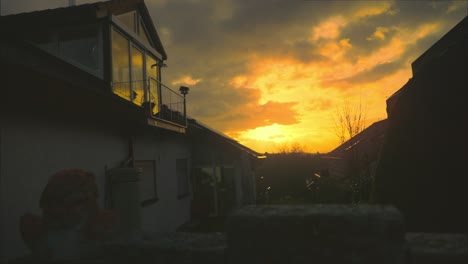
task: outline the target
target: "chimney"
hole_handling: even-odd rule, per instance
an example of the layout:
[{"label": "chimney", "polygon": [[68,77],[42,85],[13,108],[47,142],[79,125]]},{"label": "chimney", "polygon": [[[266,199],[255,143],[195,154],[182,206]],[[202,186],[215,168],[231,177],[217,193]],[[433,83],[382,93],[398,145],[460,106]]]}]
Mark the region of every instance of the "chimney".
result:
[{"label": "chimney", "polygon": [[72,7],[70,6],[75,6],[76,2],[75,4],[75,0],[69,0],[69,6]]}]

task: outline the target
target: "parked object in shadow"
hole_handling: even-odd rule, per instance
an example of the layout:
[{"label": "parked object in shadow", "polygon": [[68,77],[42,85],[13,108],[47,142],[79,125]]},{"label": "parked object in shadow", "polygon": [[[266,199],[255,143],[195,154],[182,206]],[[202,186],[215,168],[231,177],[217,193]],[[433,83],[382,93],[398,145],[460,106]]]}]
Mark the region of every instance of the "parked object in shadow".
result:
[{"label": "parked object in shadow", "polygon": [[98,243],[110,238],[114,235],[118,220],[116,214],[112,211],[99,209],[97,202],[98,192],[94,174],[80,169],[66,169],[52,175],[41,195],[39,204],[42,211],[42,216],[26,213],[20,218],[20,229],[22,237],[35,258],[47,260],[62,260],[77,259],[87,255],[92,255]]}]

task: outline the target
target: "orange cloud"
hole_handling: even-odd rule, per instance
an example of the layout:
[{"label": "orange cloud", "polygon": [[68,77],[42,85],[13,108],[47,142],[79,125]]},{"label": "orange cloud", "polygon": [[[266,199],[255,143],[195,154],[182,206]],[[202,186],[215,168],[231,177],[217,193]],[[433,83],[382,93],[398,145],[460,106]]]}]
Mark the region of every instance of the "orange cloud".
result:
[{"label": "orange cloud", "polygon": [[466,10],[467,8],[468,2],[464,1],[452,1],[449,5],[447,9],[446,13],[453,13],[457,11],[457,10],[464,9]]},{"label": "orange cloud", "polygon": [[380,15],[386,13],[390,14],[394,14],[394,10],[391,10],[392,6],[392,1],[373,1],[371,7],[370,5],[366,6],[361,6],[353,15],[354,19],[360,19],[366,17],[375,16]]},{"label": "orange cloud", "polygon": [[337,17],[332,17],[325,21],[321,23],[317,26],[312,29],[312,32],[311,41],[314,42],[321,39],[335,39],[339,37],[341,28],[343,28],[347,23],[345,18],[341,16],[335,16]]},{"label": "orange cloud", "polygon": [[368,37],[367,40],[385,40],[386,38],[386,34],[390,32],[391,28],[385,27],[377,27],[375,31],[372,36]]},{"label": "orange cloud", "polygon": [[309,100],[306,110],[309,111],[322,111],[331,109],[333,106],[332,100],[329,98],[325,99],[315,99]]},{"label": "orange cloud", "polygon": [[279,125],[293,125],[299,123],[299,113],[293,108],[298,104],[294,102],[274,102],[270,101],[264,104],[256,104],[252,102],[234,109],[230,109],[229,113],[218,113],[216,120],[209,123],[213,123],[217,126],[224,127],[226,132],[232,134],[239,133],[246,130],[278,124]]},{"label": "orange cloud", "polygon": [[183,77],[179,79],[172,82],[172,85],[177,85],[181,84],[190,85],[195,85],[201,81],[203,80],[199,79],[194,79],[190,76],[183,76]]},{"label": "orange cloud", "polygon": [[[285,39],[271,40],[265,34],[261,37],[251,36],[245,41],[236,34],[227,37],[230,41],[239,39],[240,52],[229,52],[222,58],[227,61],[217,65],[229,64],[227,58],[242,60],[241,67],[227,74],[215,75],[209,93],[200,99],[210,103],[204,105],[204,109],[197,109],[197,113],[210,120],[203,121],[220,129],[243,144],[257,150],[272,152],[279,146],[289,142],[305,143],[310,151],[329,151],[340,144],[333,130],[333,113],[345,98],[352,104],[361,100],[368,111],[368,124],[386,117],[385,100],[405,83],[411,75],[410,63],[418,54],[418,45],[434,34],[439,34],[443,24],[436,21],[407,25],[401,21],[396,24],[388,23],[388,15],[395,15],[395,10],[401,6],[379,1],[371,4],[361,2],[342,13],[332,16],[320,23],[308,24],[293,29],[294,35],[288,35],[287,30],[279,31]],[[231,14],[221,12],[219,20],[230,19]],[[229,94],[229,99],[220,99],[220,94]],[[209,74],[216,74],[215,70],[209,70]],[[373,27],[374,20],[380,21]],[[205,85],[209,77],[204,78]]]}]

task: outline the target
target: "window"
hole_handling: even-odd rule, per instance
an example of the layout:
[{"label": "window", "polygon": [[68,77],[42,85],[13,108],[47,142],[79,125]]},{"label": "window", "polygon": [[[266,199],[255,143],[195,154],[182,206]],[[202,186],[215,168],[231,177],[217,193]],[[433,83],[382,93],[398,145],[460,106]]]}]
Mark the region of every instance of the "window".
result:
[{"label": "window", "polygon": [[57,36],[54,32],[34,31],[36,32],[32,32],[29,36],[32,43],[42,49],[50,53],[58,55],[58,43]]},{"label": "window", "polygon": [[184,159],[177,159],[176,162],[176,169],[178,189],[178,198],[182,198],[189,195],[189,184],[188,165],[188,161],[185,157]]},{"label": "window", "polygon": [[133,12],[124,13],[116,16],[117,20],[126,28],[126,31],[129,31],[135,34],[140,42],[148,47],[153,47],[154,49],[154,46],[148,36],[146,28],[140,15],[135,11],[131,11]]},{"label": "window", "polygon": [[151,160],[138,160],[134,162],[134,166],[142,169],[142,173],[140,177],[139,184],[140,197],[141,205],[143,206],[151,204],[158,200],[157,191],[156,170],[155,161]]},{"label": "window", "polygon": [[133,12],[124,13],[117,16],[117,17],[127,28],[133,32],[136,32],[136,26],[137,24],[135,23],[137,14],[136,13],[135,11],[131,11]]},{"label": "window", "polygon": [[40,48],[89,73],[101,78],[103,77],[103,66],[102,62],[103,58],[101,34],[101,24],[94,24],[90,25],[85,25],[62,28],[49,29],[44,31],[40,30],[27,35],[30,42],[34,45]]},{"label": "window", "polygon": [[148,47],[152,47],[155,45],[152,45],[150,40],[147,35],[145,27],[142,21],[140,19],[138,35],[145,45],[150,46]]},{"label": "window", "polygon": [[73,62],[80,65],[85,67],[94,72],[99,72],[100,69],[99,64],[99,50],[97,37],[98,35],[97,27],[94,26],[90,27],[85,27],[67,30],[60,33],[59,37],[59,41],[60,53],[63,57],[69,59]]},{"label": "window", "polygon": [[158,67],[150,67],[157,64],[157,60],[146,50],[131,38],[125,35],[115,28],[113,28],[112,33],[112,89],[115,94],[140,106],[149,100],[153,105],[152,111],[154,115],[159,111],[158,74]]},{"label": "window", "polygon": [[157,77],[158,71],[157,66],[151,67],[156,64],[156,60],[152,57],[148,55],[146,57],[146,71],[147,75],[149,78],[149,91],[148,98],[145,99],[154,104],[154,106],[152,110],[153,115],[157,114],[159,110],[159,103],[158,88],[158,84],[156,80],[158,80],[158,75]]},{"label": "window", "polygon": [[113,86],[112,88],[114,93],[128,100],[131,100],[130,79],[129,56],[129,42],[124,36],[114,29],[112,32],[112,74]]},{"label": "window", "polygon": [[131,57],[132,57],[131,62],[131,75],[132,81],[131,83],[133,95],[132,96],[134,103],[141,106],[144,101],[144,87],[145,83],[144,74],[144,57],[143,52],[134,46],[132,46]]}]

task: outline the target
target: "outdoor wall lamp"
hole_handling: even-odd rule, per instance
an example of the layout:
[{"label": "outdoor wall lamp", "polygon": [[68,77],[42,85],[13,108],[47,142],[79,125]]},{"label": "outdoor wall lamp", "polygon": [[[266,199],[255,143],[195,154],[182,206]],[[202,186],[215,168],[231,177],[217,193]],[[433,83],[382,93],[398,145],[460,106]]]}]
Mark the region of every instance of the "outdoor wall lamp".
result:
[{"label": "outdoor wall lamp", "polygon": [[185,86],[180,86],[179,90],[181,94],[185,97],[188,93],[189,92],[189,88]]}]

